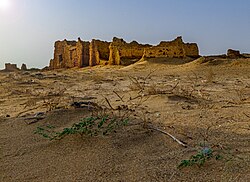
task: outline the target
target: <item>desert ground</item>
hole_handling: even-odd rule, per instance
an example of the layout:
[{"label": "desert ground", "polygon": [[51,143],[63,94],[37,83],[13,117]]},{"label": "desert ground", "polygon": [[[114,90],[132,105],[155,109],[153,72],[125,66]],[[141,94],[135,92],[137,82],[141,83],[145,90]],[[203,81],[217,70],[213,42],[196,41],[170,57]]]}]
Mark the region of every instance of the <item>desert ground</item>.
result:
[{"label": "desert ground", "polygon": [[[191,62],[180,60],[145,60],[126,67],[120,66],[100,66],[72,69],[45,71],[0,72],[0,181],[6,182],[45,181],[89,181],[108,181],[144,181],[199,181],[246,182],[250,180],[250,59],[215,59],[207,61],[200,58]],[[61,131],[88,116],[95,115],[104,108],[106,114],[114,115],[118,113],[128,111],[128,125],[118,127],[107,135],[90,136],[74,134],[66,136],[59,140],[50,140],[34,133],[38,127],[53,126],[55,131]],[[213,159],[208,160],[201,166],[194,165],[187,167],[177,168],[181,161],[187,159],[201,151],[205,147],[222,156],[220,160]],[[75,103],[91,103],[91,105],[76,107]],[[182,145],[163,132],[169,133],[186,146]]]}]

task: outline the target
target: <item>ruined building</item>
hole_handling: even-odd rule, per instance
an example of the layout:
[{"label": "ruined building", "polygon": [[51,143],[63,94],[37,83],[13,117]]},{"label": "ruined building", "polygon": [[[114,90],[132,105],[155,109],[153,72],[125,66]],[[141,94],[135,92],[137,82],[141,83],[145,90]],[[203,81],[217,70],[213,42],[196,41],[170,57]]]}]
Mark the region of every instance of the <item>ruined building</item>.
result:
[{"label": "ruined building", "polygon": [[194,58],[199,57],[199,52],[197,44],[193,43],[189,44],[183,42],[181,37],[177,37],[174,41],[163,41],[158,46],[154,46],[147,44],[143,45],[135,41],[128,43],[121,39],[114,37],[112,42],[108,42],[94,39],[90,42],[86,41],[82,41],[79,37],[77,41],[70,41],[64,40],[55,42],[54,58],[50,62],[50,69],[66,68],[70,68],[77,67],[79,68],[87,66],[104,65],[110,64],[111,65],[128,65],[134,63],[138,61],[142,58],[156,58],[160,57],[179,58],[191,57]]}]

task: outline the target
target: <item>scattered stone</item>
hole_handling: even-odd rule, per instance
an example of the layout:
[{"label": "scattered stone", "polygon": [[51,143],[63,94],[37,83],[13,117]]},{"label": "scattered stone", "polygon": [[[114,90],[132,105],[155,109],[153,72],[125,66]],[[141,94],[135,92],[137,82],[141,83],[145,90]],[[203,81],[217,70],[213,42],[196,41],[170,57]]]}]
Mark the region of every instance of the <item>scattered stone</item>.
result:
[{"label": "scattered stone", "polygon": [[7,113],[6,118],[9,118],[11,116],[8,114]]},{"label": "scattered stone", "polygon": [[26,71],[25,71],[20,74],[24,75],[30,75],[30,72]]},{"label": "scattered stone", "polygon": [[89,106],[92,102],[73,102],[71,105],[72,107],[77,108],[88,108]]},{"label": "scattered stone", "polygon": [[44,74],[40,73],[37,73],[30,76],[37,78],[38,79],[43,79],[44,78]]},{"label": "scattered stone", "polygon": [[29,125],[36,123],[41,120],[45,119],[45,113],[43,112],[39,112],[35,114],[33,114],[35,115],[31,117],[27,117],[25,118],[25,122],[28,126]]},{"label": "scattered stone", "polygon": [[84,104],[84,106],[81,105],[84,103],[80,102],[73,102],[71,105],[72,107],[77,108],[83,108],[86,107],[84,108],[88,107]]},{"label": "scattered stone", "polygon": [[89,110],[95,110],[102,109],[97,103],[89,101],[85,102],[73,102],[71,105],[72,107],[77,108],[87,108]]},{"label": "scattered stone", "polygon": [[39,112],[35,114],[34,117],[41,117],[45,115],[45,113],[43,112]]}]

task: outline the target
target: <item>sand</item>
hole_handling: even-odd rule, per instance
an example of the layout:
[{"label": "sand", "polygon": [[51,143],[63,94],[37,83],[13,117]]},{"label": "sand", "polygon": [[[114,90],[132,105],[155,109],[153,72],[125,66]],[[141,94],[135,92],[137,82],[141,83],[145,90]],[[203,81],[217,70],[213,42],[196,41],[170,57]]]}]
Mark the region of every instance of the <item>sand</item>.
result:
[{"label": "sand", "polygon": [[[239,59],[237,60],[228,60],[221,62],[202,63],[198,61],[174,64],[161,62],[144,61],[127,67],[105,66],[100,66],[89,68],[49,71],[45,72],[0,72],[0,181],[6,182],[13,181],[146,181],[250,181],[250,59]],[[89,101],[105,106],[105,97],[109,99],[114,108],[122,103],[113,91],[119,94],[125,100],[141,95],[144,100],[141,106],[137,107],[129,122],[128,126],[122,127],[107,136],[90,136],[70,135],[60,140],[50,141],[33,133],[38,126],[53,125],[58,132],[92,113],[88,108],[76,108],[69,106],[75,101]],[[201,167],[194,166],[181,169],[176,168],[181,161],[197,153],[203,141],[210,147],[224,158],[218,161],[210,160]],[[188,145],[186,149],[168,136],[145,127],[142,122],[168,132]],[[39,112],[44,112],[43,119],[39,120],[29,119]],[[139,100],[129,101],[130,106]],[[138,81],[140,89],[134,81]]]}]

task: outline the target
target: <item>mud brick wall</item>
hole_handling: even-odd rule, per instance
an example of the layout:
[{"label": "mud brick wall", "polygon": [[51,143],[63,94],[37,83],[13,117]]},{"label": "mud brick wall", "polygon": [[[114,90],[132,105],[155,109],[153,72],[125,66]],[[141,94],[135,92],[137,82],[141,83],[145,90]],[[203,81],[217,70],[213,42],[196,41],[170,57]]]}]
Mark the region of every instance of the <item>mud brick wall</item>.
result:
[{"label": "mud brick wall", "polygon": [[147,58],[168,57],[171,58],[176,58],[193,57],[197,57],[199,56],[199,52],[197,44],[193,43],[191,44],[187,43],[187,44],[183,42],[181,37],[177,37],[175,40],[171,41],[162,41],[159,45],[150,47],[150,48],[145,49],[144,55],[143,56]]},{"label": "mud brick wall", "polygon": [[114,37],[112,42],[109,47],[110,51],[109,60],[109,64],[112,65],[118,65],[125,64],[131,60],[141,59],[144,53],[144,49],[148,47],[152,47],[150,45],[146,45],[140,44],[135,41],[134,41],[130,43],[125,42],[123,39],[121,39]]}]

